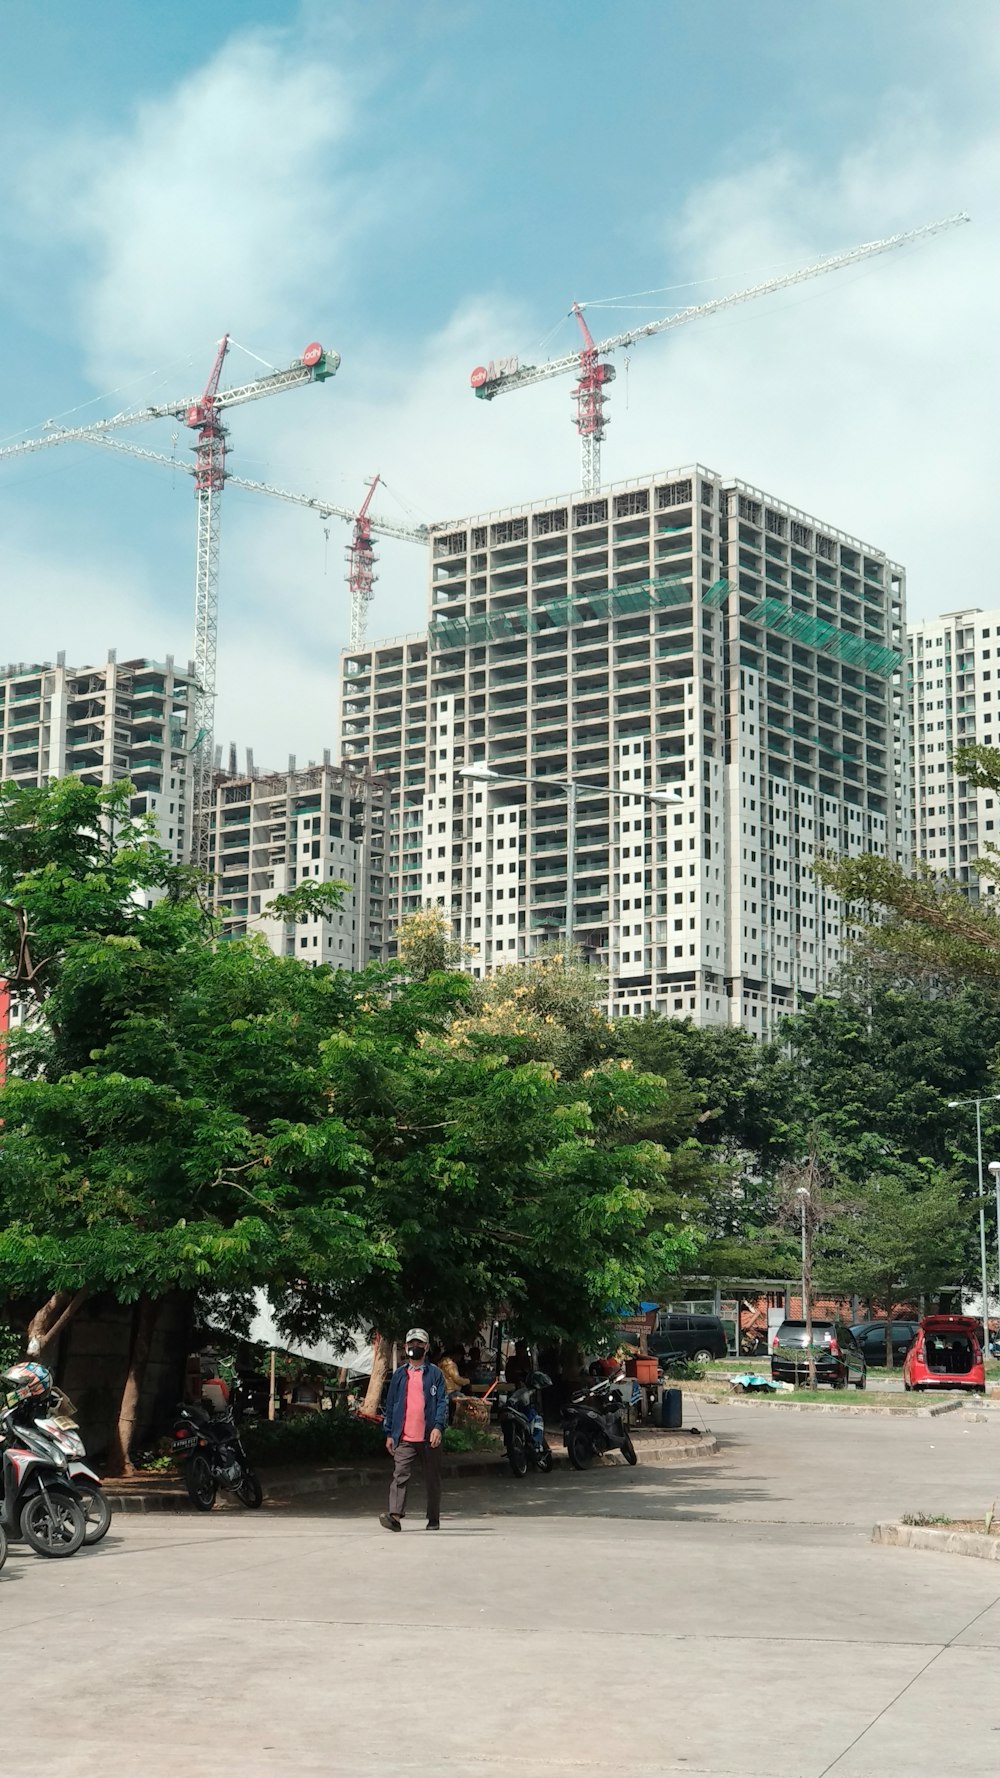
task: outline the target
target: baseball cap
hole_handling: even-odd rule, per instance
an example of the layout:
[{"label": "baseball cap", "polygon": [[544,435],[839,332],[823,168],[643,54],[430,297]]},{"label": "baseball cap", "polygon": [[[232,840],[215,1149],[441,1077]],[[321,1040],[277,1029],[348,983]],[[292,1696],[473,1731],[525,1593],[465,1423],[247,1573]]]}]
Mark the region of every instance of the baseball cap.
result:
[{"label": "baseball cap", "polygon": [[405,1339],[406,1344],[417,1341],[421,1342],[426,1346],[430,1345],[429,1336],[425,1330],[418,1327],[410,1329],[407,1333]]}]

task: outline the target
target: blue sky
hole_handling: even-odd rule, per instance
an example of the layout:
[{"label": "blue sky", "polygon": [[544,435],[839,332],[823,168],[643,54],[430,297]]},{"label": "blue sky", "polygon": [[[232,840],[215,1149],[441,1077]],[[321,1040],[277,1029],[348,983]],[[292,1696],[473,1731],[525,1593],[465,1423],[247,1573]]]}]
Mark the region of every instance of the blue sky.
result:
[{"label": "blue sky", "polygon": [[[948,9],[918,0],[796,5],[793,0],[480,3],[143,6],[112,0],[92,9],[57,3],[0,6],[0,436],[9,441],[55,414],[97,415],[132,400],[188,394],[202,383],[221,331],[278,365],[317,335],[344,355],[336,381],[233,414],[233,469],[352,504],[376,468],[386,476],[385,513],[433,519],[573,489],[579,476],[566,381],[484,407],[470,396],[467,372],[483,357],[570,349],[569,301],[675,285],[662,306],[704,298],[861,241],[968,207],[973,228],[638,348],[615,386],[604,472],[609,480],[699,460],[761,486],[879,544],[908,565],[914,613],[997,599],[988,584],[995,435],[999,18],[992,0]],[[0,660],[121,652],[190,653],[194,510],[188,481],[78,447],[0,464]],[[337,652],[347,635],[342,529],[231,490],[224,519],[218,738],[254,744],[259,759],[306,758],[332,743]],[[421,552],[384,544],[372,626],[377,635],[419,629],[425,610]],[[170,451],[170,427],[143,428],[141,443]],[[253,360],[233,352],[231,377],[252,374]]]}]

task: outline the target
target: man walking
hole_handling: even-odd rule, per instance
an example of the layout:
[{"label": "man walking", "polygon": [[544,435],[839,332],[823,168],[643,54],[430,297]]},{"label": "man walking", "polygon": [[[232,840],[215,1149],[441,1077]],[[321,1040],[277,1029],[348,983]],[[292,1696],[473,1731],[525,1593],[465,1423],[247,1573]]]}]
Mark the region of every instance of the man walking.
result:
[{"label": "man walking", "polygon": [[448,1410],[448,1396],[444,1377],[438,1366],[426,1362],[429,1338],[425,1330],[413,1327],[407,1334],[405,1344],[407,1363],[397,1368],[390,1381],[384,1413],[387,1451],[395,1458],[387,1512],[379,1516],[381,1525],[391,1532],[399,1532],[405,1511],[407,1491],[418,1452],[423,1460],[428,1531],[440,1529],[440,1448]]}]

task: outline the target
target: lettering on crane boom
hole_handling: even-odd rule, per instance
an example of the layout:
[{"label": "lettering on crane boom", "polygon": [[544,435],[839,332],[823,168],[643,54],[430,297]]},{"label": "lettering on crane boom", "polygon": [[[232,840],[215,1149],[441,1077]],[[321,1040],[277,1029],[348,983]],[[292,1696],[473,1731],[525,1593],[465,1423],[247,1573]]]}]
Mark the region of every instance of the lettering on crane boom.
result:
[{"label": "lettering on crane boom", "polygon": [[470,375],[470,384],[475,389],[479,389],[489,382],[494,381],[503,376],[515,373],[519,368],[518,356],[508,356],[491,361],[486,365],[477,366]]}]

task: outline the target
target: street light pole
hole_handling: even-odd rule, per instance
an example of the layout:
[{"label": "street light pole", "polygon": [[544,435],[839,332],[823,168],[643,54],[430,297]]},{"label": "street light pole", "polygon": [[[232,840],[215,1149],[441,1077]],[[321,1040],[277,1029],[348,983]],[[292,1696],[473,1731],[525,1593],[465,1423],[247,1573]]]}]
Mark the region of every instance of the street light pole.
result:
[{"label": "street light pole", "polygon": [[801,1223],[801,1258],[803,1315],[806,1331],[806,1342],[809,1388],[816,1388],[815,1356],[812,1341],[811,1260],[811,1242],[807,1222],[807,1208],[812,1201],[808,1187],[800,1186],[795,1193],[800,1205]]},{"label": "street light pole", "polygon": [[983,1168],[981,1115],[981,1099],[976,1099],[977,1158],[979,1189],[980,1237],[981,1257],[982,1299],[982,1319],[984,1340],[983,1347],[983,1358],[984,1366],[987,1361],[989,1350],[989,1322],[985,1204],[985,1190]]},{"label": "street light pole", "polygon": [[994,1180],[996,1209],[996,1230],[998,1273],[998,1295],[1000,1295],[1000,1162],[991,1162],[988,1169]]},{"label": "street light pole", "polygon": [[[989,1352],[989,1302],[988,1293],[984,1171],[983,1166],[981,1110],[983,1102],[995,1102],[1000,1100],[1000,1095],[985,1095],[962,1101],[947,1101],[949,1108],[958,1108],[973,1104],[976,1114],[977,1162],[979,1193],[980,1247],[981,1271],[983,1346],[984,1363]],[[997,1191],[998,1213],[998,1255],[1000,1255],[1000,1180],[998,1180]]]}]

